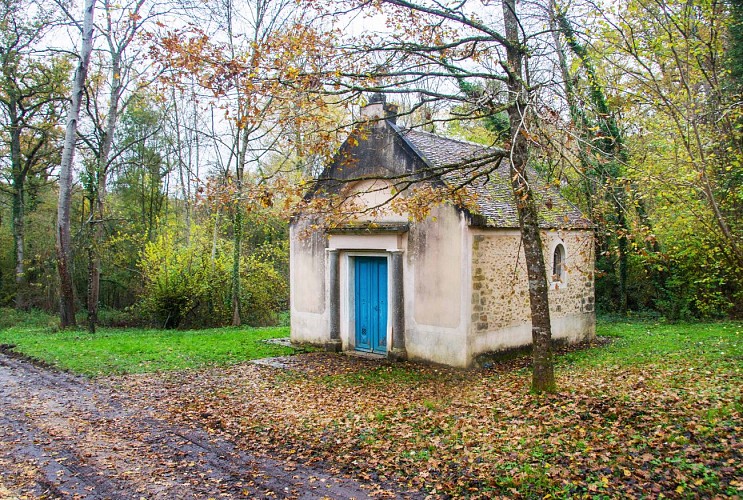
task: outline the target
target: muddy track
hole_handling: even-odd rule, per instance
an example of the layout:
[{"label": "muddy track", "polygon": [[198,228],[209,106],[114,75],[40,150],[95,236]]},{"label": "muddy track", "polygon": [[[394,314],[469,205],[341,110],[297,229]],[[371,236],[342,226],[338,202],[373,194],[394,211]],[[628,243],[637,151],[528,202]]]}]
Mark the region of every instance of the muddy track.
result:
[{"label": "muddy track", "polygon": [[153,410],[127,398],[126,394],[85,379],[39,367],[25,361],[0,354],[0,493],[39,498],[127,499],[218,498],[368,498],[369,484],[364,487],[351,479],[336,477],[316,468],[289,466],[279,461],[251,455],[239,450],[231,443],[200,429],[187,429],[162,420]]}]

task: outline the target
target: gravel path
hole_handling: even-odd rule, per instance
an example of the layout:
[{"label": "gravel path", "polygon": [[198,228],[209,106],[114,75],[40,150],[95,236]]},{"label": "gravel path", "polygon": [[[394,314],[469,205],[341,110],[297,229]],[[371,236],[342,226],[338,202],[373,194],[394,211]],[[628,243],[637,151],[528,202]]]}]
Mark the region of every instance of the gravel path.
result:
[{"label": "gravel path", "polygon": [[86,379],[44,369],[23,360],[0,354],[0,498],[162,499],[219,498],[337,498],[341,499],[370,498],[367,490],[353,480],[331,476],[319,469],[290,467],[281,462],[244,453],[222,438],[211,435],[204,430],[183,428],[160,419],[153,409],[132,400],[124,393]]}]

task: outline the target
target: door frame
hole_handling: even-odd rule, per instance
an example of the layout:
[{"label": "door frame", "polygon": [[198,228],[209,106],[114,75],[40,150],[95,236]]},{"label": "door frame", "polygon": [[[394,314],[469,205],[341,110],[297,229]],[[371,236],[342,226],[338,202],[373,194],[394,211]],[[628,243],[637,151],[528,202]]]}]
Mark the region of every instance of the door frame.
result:
[{"label": "door frame", "polygon": [[345,284],[342,296],[346,296],[342,299],[346,314],[342,316],[342,320],[345,319],[347,335],[347,341],[348,349],[356,351],[356,322],[355,291],[356,282],[355,277],[355,257],[382,257],[386,259],[387,275],[387,309],[385,330],[386,343],[387,349],[385,354],[377,353],[368,353],[369,355],[378,356],[385,356],[390,352],[392,339],[391,334],[391,289],[390,283],[392,278],[391,273],[390,256],[389,252],[383,251],[350,251],[344,252],[343,259],[345,262]]}]

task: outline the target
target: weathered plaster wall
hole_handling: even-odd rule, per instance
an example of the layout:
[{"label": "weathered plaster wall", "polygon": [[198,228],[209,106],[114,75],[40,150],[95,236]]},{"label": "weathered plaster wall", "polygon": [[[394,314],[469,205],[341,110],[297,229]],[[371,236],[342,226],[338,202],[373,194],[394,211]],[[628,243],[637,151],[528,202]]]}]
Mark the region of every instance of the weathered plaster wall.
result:
[{"label": "weathered plaster wall", "polygon": [[409,260],[414,264],[415,296],[414,318],[417,324],[454,328],[460,324],[462,273],[458,271],[462,268],[462,223],[458,214],[450,206],[436,207],[431,217],[410,229],[410,249]]},{"label": "weathered plaster wall", "polygon": [[348,192],[344,205],[348,213],[357,212],[353,218],[359,221],[392,222],[408,222],[407,214],[394,212],[391,201],[395,199],[393,187],[390,182],[379,179],[357,181],[346,188]]},{"label": "weathered plaster wall", "polygon": [[[526,272],[523,250],[520,245],[520,236],[518,230],[472,230],[472,277],[469,351],[471,358],[483,352],[500,350],[531,344],[530,312]],[[560,242],[566,249],[566,269],[564,282],[551,282],[549,295],[553,336],[573,342],[595,335],[594,291],[593,284],[593,250],[592,235],[590,231],[542,231],[545,261],[549,273],[552,268],[552,258],[555,246]]]},{"label": "weathered plaster wall", "polygon": [[309,230],[310,222],[305,219],[299,219],[290,225],[290,296],[291,318],[291,337],[294,342],[320,344],[329,341],[328,316],[326,305],[328,296],[326,288],[327,276],[325,250],[327,246],[327,239],[322,231],[313,231]]},{"label": "weathered plaster wall", "polygon": [[406,269],[405,291],[406,301],[406,347],[409,358],[429,361],[463,367],[468,364],[467,342],[469,299],[466,271],[469,267],[469,251],[464,242],[468,229],[463,216],[451,206],[443,205],[433,208],[428,219],[411,226],[405,263]]}]

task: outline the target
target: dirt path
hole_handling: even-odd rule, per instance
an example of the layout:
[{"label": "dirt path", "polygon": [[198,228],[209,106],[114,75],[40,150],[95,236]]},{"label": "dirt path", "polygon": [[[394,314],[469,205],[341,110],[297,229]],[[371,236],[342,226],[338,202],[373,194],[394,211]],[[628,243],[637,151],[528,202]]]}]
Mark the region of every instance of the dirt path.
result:
[{"label": "dirt path", "polygon": [[357,483],[349,479],[334,477],[313,468],[296,469],[274,460],[250,455],[238,450],[229,442],[200,430],[182,428],[159,419],[154,410],[131,400],[125,394],[87,380],[62,373],[48,371],[24,361],[0,354],[0,497],[113,499],[234,498],[369,498],[368,493]]}]

